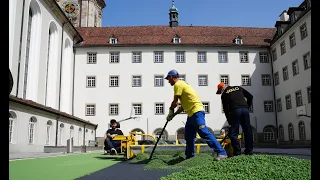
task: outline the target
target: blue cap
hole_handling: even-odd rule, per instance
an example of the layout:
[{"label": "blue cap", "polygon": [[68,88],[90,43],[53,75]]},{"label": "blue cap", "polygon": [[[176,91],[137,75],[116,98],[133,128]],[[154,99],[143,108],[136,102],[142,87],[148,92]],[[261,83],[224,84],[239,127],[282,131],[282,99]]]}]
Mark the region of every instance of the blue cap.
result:
[{"label": "blue cap", "polygon": [[168,79],[170,76],[179,77],[179,74],[176,70],[172,69],[174,70],[170,70],[165,78],[166,79]]}]

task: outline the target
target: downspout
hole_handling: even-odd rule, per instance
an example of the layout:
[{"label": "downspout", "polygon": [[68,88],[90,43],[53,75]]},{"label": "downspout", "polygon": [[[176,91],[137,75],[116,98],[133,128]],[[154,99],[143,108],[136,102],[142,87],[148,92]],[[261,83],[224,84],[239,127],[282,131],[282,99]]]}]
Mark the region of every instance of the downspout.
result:
[{"label": "downspout", "polygon": [[[73,71],[72,86],[72,115],[74,115],[74,93],[75,81],[74,83],[75,79],[75,51],[76,53],[74,45],[73,46]],[[74,36],[73,41],[74,42],[74,41],[75,37]],[[75,43],[72,43],[74,44],[75,44]]]},{"label": "downspout", "polygon": [[88,27],[89,15],[89,0],[88,1],[88,6],[86,7],[88,7],[87,20],[87,26],[85,27]]},{"label": "downspout", "polygon": [[58,126],[59,128],[58,123],[59,125],[59,119],[62,117],[59,115],[56,120],[56,132],[55,145],[57,148],[58,140]]},{"label": "downspout", "polygon": [[61,84],[62,75],[62,71],[63,55],[63,47],[64,41],[63,43],[64,35],[64,28],[65,24],[69,22],[70,21],[65,21],[67,22],[63,22],[62,27],[61,45],[61,46],[60,50],[61,48],[60,56],[61,60],[60,61],[60,75],[59,80],[60,78],[59,83],[59,98],[58,105],[58,109],[60,112],[61,100],[61,86],[62,82]]},{"label": "downspout", "polygon": [[279,145],[278,129],[278,121],[277,106],[275,89],[274,78],[273,62],[273,59],[271,51],[271,47],[270,45],[269,52],[269,57],[272,57],[270,62],[272,63],[270,63],[271,65],[271,73],[272,73],[271,75],[272,79],[273,95],[274,102],[275,106],[275,114],[276,130],[276,142],[278,147]]},{"label": "downspout", "polygon": [[80,9],[79,15],[80,13],[79,17],[80,15],[79,22],[79,27],[81,27],[82,11],[82,0],[80,0],[79,4],[80,8]]},{"label": "downspout", "polygon": [[17,81],[16,85],[17,83],[16,90],[16,97],[18,97],[19,87],[19,83],[20,77],[19,79],[20,73],[21,56],[22,42],[22,41],[24,20],[24,14],[25,4],[25,0],[23,0],[22,11],[21,27],[20,33],[20,37],[19,52],[18,66],[17,75]]},{"label": "downspout", "polygon": [[84,124],[83,128],[84,126],[83,137],[84,137],[83,140],[83,151],[85,154],[86,150],[86,146],[85,143],[86,135],[85,137],[86,131],[86,124]]}]

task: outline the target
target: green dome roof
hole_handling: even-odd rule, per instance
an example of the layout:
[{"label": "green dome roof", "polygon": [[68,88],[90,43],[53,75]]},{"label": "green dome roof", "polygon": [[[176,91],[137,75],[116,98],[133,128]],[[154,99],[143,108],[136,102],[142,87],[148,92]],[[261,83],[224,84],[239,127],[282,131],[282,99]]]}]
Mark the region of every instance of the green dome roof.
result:
[{"label": "green dome roof", "polygon": [[169,10],[171,12],[176,11],[177,13],[178,9],[173,5]]}]

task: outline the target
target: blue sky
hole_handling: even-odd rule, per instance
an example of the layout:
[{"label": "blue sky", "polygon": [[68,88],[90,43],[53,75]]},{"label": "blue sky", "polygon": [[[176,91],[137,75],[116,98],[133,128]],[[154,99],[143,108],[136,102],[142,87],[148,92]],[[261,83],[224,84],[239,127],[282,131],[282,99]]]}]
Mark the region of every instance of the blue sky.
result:
[{"label": "blue sky", "polygon": [[[222,26],[267,27],[274,27],[276,19],[277,21],[281,12],[289,7],[299,6],[302,0],[219,0],[175,0],[175,5],[179,11],[179,21],[180,25],[211,26]],[[103,10],[103,19],[102,26],[134,26],[157,25],[168,25],[169,19],[168,15],[172,2],[171,0],[105,0],[107,5]]]}]

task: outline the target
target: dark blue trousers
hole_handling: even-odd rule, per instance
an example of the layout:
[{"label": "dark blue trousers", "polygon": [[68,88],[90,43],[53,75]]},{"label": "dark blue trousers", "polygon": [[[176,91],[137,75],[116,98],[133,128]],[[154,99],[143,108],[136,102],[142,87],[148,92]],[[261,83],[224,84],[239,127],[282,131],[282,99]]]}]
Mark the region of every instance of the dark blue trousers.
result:
[{"label": "dark blue trousers", "polygon": [[205,113],[204,111],[200,111],[196,113],[195,113],[190,117],[187,118],[187,121],[185,127],[185,133],[186,147],[185,152],[186,158],[190,158],[194,156],[195,147],[195,143],[196,133],[198,132],[199,136],[207,142],[208,146],[214,150],[218,155],[227,155],[225,150],[224,150],[220,144],[213,135],[208,129],[205,123]]},{"label": "dark blue trousers", "polygon": [[119,149],[121,145],[121,140],[120,142],[118,141],[113,141],[108,138],[106,138],[104,144],[106,152],[107,151],[113,149],[111,148],[115,148],[117,150]]},{"label": "dark blue trousers", "polygon": [[233,149],[234,155],[240,155],[241,153],[241,148],[240,144],[238,140],[239,128],[240,124],[242,128],[244,133],[245,147],[245,154],[252,154],[253,146],[253,137],[252,130],[250,122],[250,116],[248,108],[238,108],[231,111],[229,116],[228,118],[228,122],[231,127],[230,126],[228,135],[231,141],[231,142]]}]

